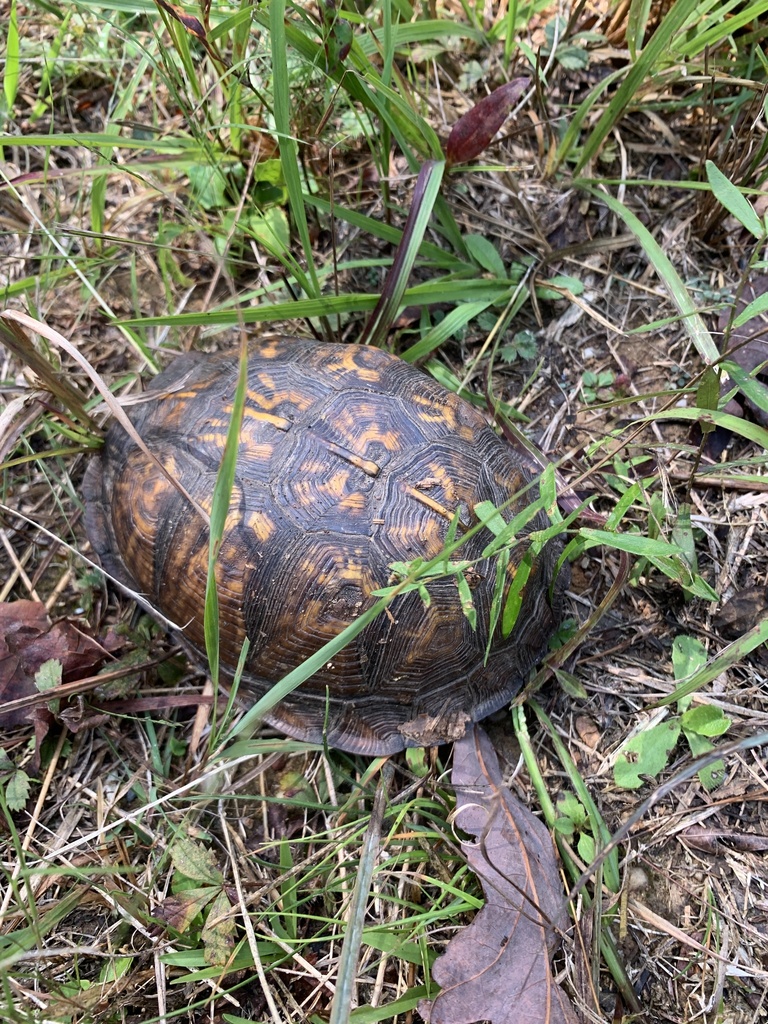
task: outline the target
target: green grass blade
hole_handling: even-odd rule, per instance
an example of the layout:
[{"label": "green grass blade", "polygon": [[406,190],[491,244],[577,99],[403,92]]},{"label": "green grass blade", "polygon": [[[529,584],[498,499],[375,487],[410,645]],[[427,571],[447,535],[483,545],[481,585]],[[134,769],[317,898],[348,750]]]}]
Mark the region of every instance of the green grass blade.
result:
[{"label": "green grass blade", "polygon": [[224,453],[219,470],[212,500],[209,542],[209,553],[204,615],[204,633],[210,672],[214,686],[218,683],[220,662],[219,637],[219,611],[216,578],[216,564],[229,510],[232,491],[234,484],[239,443],[248,379],[247,349],[243,345],[240,357],[239,374],[234,397],[231,417],[226,440]]},{"label": "green grass blade", "polygon": [[380,851],[382,825],[388,791],[394,772],[394,764],[390,761],[385,764],[378,784],[369,823],[360,855],[352,899],[337,972],[336,987],[332,1003],[329,1024],[349,1024],[357,983],[357,971],[364,928],[366,910],[377,859]]},{"label": "green grass blade", "polygon": [[269,9],[270,40],[272,60],[274,115],[277,133],[281,164],[287,190],[290,210],[302,247],[309,277],[307,284],[311,288],[310,297],[317,298],[320,293],[320,289],[306,214],[296,140],[292,133],[291,116],[291,93],[287,59],[287,46],[285,22],[285,0],[272,0]]},{"label": "green grass blade", "polygon": [[750,653],[762,644],[768,642],[768,617],[764,617],[752,628],[730,644],[718,655],[675,688],[673,692],[649,707],[660,707],[672,704],[700,689],[729,669],[743,661]]},{"label": "green grass blade", "polygon": [[494,304],[492,300],[483,300],[478,302],[465,302],[446,314],[442,321],[423,335],[420,340],[400,355],[406,362],[415,362],[423,359],[430,355],[450,338],[461,330],[472,320]]},{"label": "green grass blade", "polygon": [[[646,420],[679,420],[712,424],[723,428],[731,433],[737,434],[758,445],[768,452],[768,429],[739,417],[716,410],[705,410],[694,408],[684,408],[676,407],[672,409],[662,410],[649,416]],[[711,472],[719,467],[710,467]]]},{"label": "green grass blade", "polygon": [[[418,163],[416,153],[438,158],[442,152],[439,138],[433,128],[416,112],[411,104],[383,81],[377,69],[362,51],[359,40],[355,37],[346,66],[328,71],[331,79],[365,110],[377,116],[389,129],[414,170]],[[311,65],[324,66],[323,47],[293,23],[287,22],[282,26],[286,42]],[[268,23],[265,14],[257,10],[253,13],[255,20],[266,27]]]},{"label": "green grass blade", "polygon": [[[354,312],[365,312],[374,308],[378,300],[375,294],[349,293],[336,296],[326,295],[318,299],[306,299],[242,309],[239,313],[231,309],[206,312],[127,319],[118,323],[123,327],[169,326],[174,328],[231,326],[239,321],[246,324],[275,322],[279,320],[337,316]],[[517,287],[514,282],[475,280],[460,280],[450,276],[407,288],[402,299],[407,305],[426,306],[436,303],[455,303],[460,301],[505,303]]]},{"label": "green grass blade", "polygon": [[[454,21],[446,19],[427,19],[398,23],[392,26],[391,35],[395,46],[402,49],[414,44],[433,43],[437,40],[466,40],[477,45],[482,45],[487,41],[484,32],[458,20]],[[377,56],[386,39],[386,26],[379,29],[375,29],[359,40],[360,51],[369,57]]]},{"label": "green grass blade", "polygon": [[409,277],[432,213],[439,191],[445,166],[444,161],[427,161],[420,171],[415,188],[413,202],[394,261],[383,287],[381,297],[360,339],[361,344],[381,345],[394,321],[405,293]]},{"label": "green grass blade", "polygon": [[3,78],[3,92],[7,116],[11,118],[18,88],[20,71],[20,44],[18,27],[17,6],[16,0],[11,0],[8,21],[5,58],[5,66]]},{"label": "green grass blade", "polygon": [[[370,235],[395,245],[399,244],[402,238],[402,229],[365,215],[355,210],[331,205],[328,201],[316,196],[305,196],[305,202],[323,213],[334,216]],[[472,267],[466,260],[460,259],[454,254],[428,241],[423,241],[419,251],[423,260],[428,260],[431,265],[448,270],[461,271],[459,270],[471,271]]]},{"label": "green grass blade", "polygon": [[[611,834],[603,818],[593,797],[567,747],[560,737],[553,723],[539,703],[532,699],[528,703],[540,721],[545,727],[563,767],[579,800],[587,810],[593,835],[598,841],[601,847],[605,846],[611,841]],[[615,893],[620,891],[621,885],[618,850],[613,849],[603,865],[604,880],[610,890]]]},{"label": "green grass blade", "polygon": [[642,223],[639,218],[613,196],[594,188],[589,183],[581,183],[597,200],[604,202],[621,219],[637,238],[657,273],[666,287],[671,298],[683,319],[683,323],[691,340],[702,359],[709,364],[717,363],[720,358],[720,353],[702,318],[696,308],[689,292],[676,270],[651,233]]},{"label": "green grass blade", "polygon": [[709,159],[706,163],[706,172],[714,196],[729,213],[743,225],[759,242],[765,238],[766,230],[754,208],[747,200],[740,190],[722,173],[714,162]]},{"label": "green grass blade", "polygon": [[730,0],[729,3],[713,3],[709,17],[704,19],[695,32],[682,34],[674,42],[675,53],[683,58],[690,58],[704,53],[707,49],[714,50],[727,41],[733,46],[733,37],[740,29],[753,24],[757,24],[768,9],[768,4],[763,0],[759,3],[743,4],[741,0]]},{"label": "green grass blade", "polygon": [[[768,387],[754,376],[748,373],[736,362],[729,360],[725,360],[722,365],[741,392],[763,412],[768,414]],[[753,372],[757,374],[757,369]]]},{"label": "green grass blade", "polygon": [[651,0],[631,0],[627,21],[626,39],[631,59],[635,63],[645,37],[651,6]]},{"label": "green grass blade", "polygon": [[660,21],[655,31],[627,73],[625,78],[585,142],[575,168],[576,174],[596,156],[604,140],[636,97],[642,85],[653,80],[660,64],[668,53],[673,40],[697,11],[699,0],[677,0]]},{"label": "green grass blade", "polygon": [[609,87],[623,76],[626,70],[622,68],[609,73],[595,85],[568,120],[568,125],[557,149],[553,164],[557,168],[570,158],[573,151],[577,145],[583,127],[588,118],[593,114],[598,100]]}]

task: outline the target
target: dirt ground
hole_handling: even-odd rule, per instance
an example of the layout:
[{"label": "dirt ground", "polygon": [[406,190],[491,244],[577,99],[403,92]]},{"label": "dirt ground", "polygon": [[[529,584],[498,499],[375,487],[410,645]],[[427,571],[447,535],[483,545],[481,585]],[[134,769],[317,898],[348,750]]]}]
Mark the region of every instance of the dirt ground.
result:
[{"label": "dirt ground", "polygon": [[[479,357],[485,335],[477,324],[442,348],[439,358],[474,391],[489,389],[528,417],[525,430],[558,464],[563,480],[607,515],[624,485],[639,480],[662,499],[670,517],[689,505],[700,573],[719,596],[718,603],[692,598],[649,565],[638,570],[565,668],[582,689],[576,695],[550,682],[539,696],[613,833],[657,787],[691,762],[682,744],[660,776],[635,792],[617,787],[612,770],[619,747],[657,715],[654,703],[674,690],[672,644],[679,635],[697,638],[712,657],[765,616],[768,579],[768,488],[763,449],[735,433],[710,436],[700,459],[701,433],[683,422],[639,422],[668,404],[693,407],[702,365],[669,297],[636,240],[600,200],[546,175],[536,127],[522,122],[495,152],[515,173],[472,174],[451,185],[458,222],[491,238],[506,264],[530,260],[541,278],[566,275],[584,286],[576,298],[544,296],[525,306],[510,333],[528,331],[536,342],[535,356],[508,364]],[[605,893],[606,907],[619,903],[618,946],[646,1021],[662,1024],[753,1024],[768,1019],[768,783],[763,748],[730,756],[722,785],[708,793],[695,776],[674,786],[641,817],[622,846],[623,893]],[[88,456],[52,426],[35,375],[7,350],[0,348],[0,453],[4,461],[0,513],[0,602],[40,601],[53,621],[66,620],[87,637],[108,635],[109,626],[131,612],[124,599],[106,597],[89,567],[79,488]],[[206,231],[186,222],[173,243],[179,290],[170,297],[160,284],[157,220],[178,210],[177,202],[116,173],[110,180],[111,232],[119,241],[103,262],[97,298],[74,275],[7,300],[8,307],[27,309],[64,336],[110,381],[135,368],[139,361],[119,327],[105,322],[103,307],[122,319],[210,308],[228,293]],[[13,821],[35,850],[48,839],[87,863],[96,854],[84,839],[96,826],[117,757],[127,759],[139,776],[147,756],[129,725],[103,721],[74,703],[65,729],[59,713],[5,727],[2,742],[9,759],[43,782]],[[691,290],[715,336],[722,331],[720,308],[741,288],[747,240],[726,217],[713,225],[711,207],[687,190],[658,186],[637,187],[625,196]],[[46,184],[20,184],[19,196],[0,192],[2,287],[35,275],[50,252],[36,224],[65,225],[68,233],[88,231],[88,204],[80,179],[63,173]],[[723,671],[700,695],[731,719],[728,740],[768,731],[768,655],[765,644]],[[626,135],[630,174],[675,183],[697,158],[699,139],[690,126],[672,147],[639,115]],[[573,564],[568,614],[583,623],[621,572],[617,553],[593,547]],[[152,342],[217,347],[232,340],[234,333],[157,331]],[[334,241],[351,260],[380,252],[376,244],[339,223]],[[546,737],[538,736],[540,759],[554,800],[565,785],[559,762]],[[612,982],[604,968],[597,973],[602,1019],[623,1019]],[[20,174],[39,165],[40,155],[10,146],[7,173]],[[341,275],[340,290],[378,287],[369,270]],[[255,287],[271,269],[244,262],[237,287]],[[54,153],[58,166],[86,166],[91,156],[75,149]],[[352,152],[338,171],[340,190],[361,176]],[[172,678],[173,694],[198,693],[195,673]],[[61,374],[89,392],[86,376],[65,356]],[[147,985],[152,980],[152,935],[139,940]],[[99,103],[74,116],[75,127],[99,126]],[[537,801],[524,772],[515,774],[514,789],[533,807]],[[318,254],[330,258],[331,240],[326,223],[317,223]],[[380,196],[374,189],[360,208],[371,217],[382,215]],[[100,930],[103,910],[93,907],[93,920],[79,919],[81,932]],[[141,695],[168,694],[168,689],[145,677]],[[394,174],[392,188],[407,203],[409,181]],[[502,736],[496,742],[516,766],[517,748]],[[412,342],[407,325],[391,344],[399,351]],[[147,650],[156,655],[168,646],[158,633]],[[85,1019],[108,1019],[107,1008],[97,1005]],[[360,324],[352,322],[340,332],[351,341]],[[125,711],[138,709],[134,687]],[[6,846],[6,871],[17,855]],[[734,595],[744,600],[723,611]]]}]

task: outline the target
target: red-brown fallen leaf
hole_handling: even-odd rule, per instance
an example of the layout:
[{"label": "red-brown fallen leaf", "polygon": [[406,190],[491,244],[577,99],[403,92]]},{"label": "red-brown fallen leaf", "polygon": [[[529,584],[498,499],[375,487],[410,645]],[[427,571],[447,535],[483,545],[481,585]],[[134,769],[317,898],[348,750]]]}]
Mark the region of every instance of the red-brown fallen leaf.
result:
[{"label": "red-brown fallen leaf", "polygon": [[581,742],[591,750],[596,749],[602,737],[602,733],[592,718],[587,715],[580,715],[576,717],[575,724],[577,733]]},{"label": "red-brown fallen leaf", "polygon": [[462,843],[469,864],[481,881],[487,902],[469,926],[458,933],[433,968],[433,978],[443,989],[431,1004],[425,1001],[418,1010],[430,1024],[470,1024],[488,1019],[494,1024],[576,1024],[578,1018],[566,996],[555,982],[550,959],[569,920],[552,840],[545,826],[504,787],[496,755],[488,736],[477,726],[455,745],[452,782],[457,794],[456,827],[477,837],[477,843]]},{"label": "red-brown fallen leaf", "polygon": [[19,600],[12,602],[0,603],[0,637],[8,638],[15,634],[31,631],[38,634],[48,628],[49,622],[47,611],[44,604],[30,600]]},{"label": "red-brown fallen leaf", "polygon": [[183,26],[185,30],[197,38],[203,43],[206,39],[206,34],[202,25],[199,20],[176,5],[163,0],[156,0],[157,5]]},{"label": "red-brown fallen leaf", "polygon": [[693,825],[679,833],[679,838],[685,841],[687,845],[706,853],[715,854],[721,854],[729,850],[736,850],[744,852],[764,852],[768,850],[768,837],[731,829],[725,829],[701,825]]},{"label": "red-brown fallen leaf", "polygon": [[476,159],[490,143],[529,84],[529,79],[521,77],[504,84],[482,99],[455,123],[449,135],[445,149],[448,166]]},{"label": "red-brown fallen leaf", "polygon": [[715,614],[713,618],[713,624],[716,630],[727,640],[735,640],[757,624],[768,612],[768,588],[763,584],[744,588],[733,595]]},{"label": "red-brown fallen leaf", "polygon": [[220,886],[205,886],[200,888],[188,889],[167,897],[153,909],[153,916],[180,933],[186,933],[196,916],[221,892]]},{"label": "red-brown fallen leaf", "polygon": [[73,624],[65,620],[50,625],[44,604],[32,601],[21,600],[0,605],[0,727],[7,728],[29,720],[27,709],[3,715],[3,706],[12,701],[37,693],[35,675],[44,662],[54,659],[62,663],[62,677],[67,681],[84,676],[104,661],[106,652],[103,647],[78,630]]},{"label": "red-brown fallen leaf", "polygon": [[[46,608],[42,603],[28,600],[20,600],[13,602],[0,604],[0,705],[35,692],[34,672],[30,673],[24,665],[22,653],[26,647],[39,638],[50,626]],[[26,720],[27,712],[22,711],[12,715],[0,715],[0,727],[10,727]]]},{"label": "red-brown fallen leaf", "polygon": [[[723,338],[724,355],[736,362],[746,373],[752,374],[761,366],[755,380],[768,385],[768,366],[762,365],[768,363],[768,339],[765,333],[768,328],[768,310],[755,315],[745,323],[732,329],[728,337],[726,346]],[[737,318],[748,305],[768,292],[768,275],[753,272],[747,281],[733,309],[724,309],[719,316],[718,325],[720,331],[725,332],[731,318]],[[727,412],[741,416],[741,405],[752,413],[756,421],[768,427],[768,411],[748,396],[739,394],[725,406]]]}]

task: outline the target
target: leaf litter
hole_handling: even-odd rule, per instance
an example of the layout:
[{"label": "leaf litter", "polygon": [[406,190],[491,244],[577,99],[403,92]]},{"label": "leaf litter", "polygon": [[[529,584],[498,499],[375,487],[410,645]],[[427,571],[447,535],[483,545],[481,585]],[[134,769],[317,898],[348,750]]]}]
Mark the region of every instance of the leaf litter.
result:
[{"label": "leaf litter", "polygon": [[[471,201],[467,230],[492,238],[506,266],[523,250],[545,267],[551,256],[539,240],[543,237],[557,251],[557,267],[569,266],[565,245],[585,245],[586,259],[571,262],[571,271],[591,283],[590,305],[620,328],[615,333],[573,318],[574,307],[562,303],[543,307],[541,321],[533,321],[523,309],[518,321],[534,334],[542,363],[528,394],[523,389],[531,369],[493,370],[494,385],[516,395],[515,404],[533,415],[529,431],[544,423],[549,446],[568,450],[582,437],[585,449],[620,425],[627,406],[595,407],[580,401],[577,388],[585,373],[625,376],[642,409],[651,407],[656,393],[685,385],[697,366],[656,287],[650,288],[647,263],[631,239],[608,234],[607,209],[541,174],[535,141],[528,137],[506,142],[505,160],[521,162],[523,169],[513,188],[468,173],[461,179]],[[766,916],[764,856],[754,857],[766,833],[764,764],[746,761],[730,767],[728,780],[711,798],[695,780],[659,805],[627,852],[643,863],[650,881],[641,896],[648,909],[640,911],[632,900],[620,949],[650,1021],[708,1020],[710,1013],[729,1023],[758,1019],[765,1002],[759,991],[764,979]],[[718,622],[710,606],[680,600],[678,593],[648,572],[634,582],[582,650],[573,670],[585,695],[575,698],[552,692],[553,719],[570,739],[578,764],[608,823],[614,828],[637,804],[636,794],[613,785],[610,756],[637,718],[638,709],[668,693],[672,684],[668,664],[672,639],[682,628],[701,636],[709,645]],[[138,841],[124,843],[122,831],[103,832],[103,823],[122,808],[110,802],[110,784],[116,773],[146,772],[149,757],[140,725],[124,720],[91,735],[81,734],[59,763],[48,765],[52,788],[45,801],[39,795],[40,815],[29,826],[28,840],[43,849],[55,851],[59,842],[77,841],[85,858],[106,858],[128,874],[138,871],[163,893],[164,875],[148,870],[151,853],[143,833],[137,833]],[[760,597],[764,592],[766,556],[765,513],[759,484],[733,476],[725,485],[718,477],[714,493],[705,482],[693,488],[694,528],[704,534],[705,570],[723,599],[742,588],[750,590],[756,599],[734,629],[740,633],[766,612]],[[689,163],[699,164],[696,117],[672,118],[668,130],[676,135],[674,155],[662,154],[658,126],[651,111],[632,118],[632,143],[627,150],[630,175],[650,178],[686,176]],[[703,251],[675,208],[681,194],[674,189],[646,189],[636,195],[655,230],[663,234],[665,251],[690,281],[699,277],[719,282],[724,268]],[[766,721],[765,646],[742,666],[731,667],[714,683],[712,697],[734,716],[739,728]],[[61,288],[47,312],[66,334],[74,321],[97,341],[101,365],[114,374],[126,371],[125,355],[115,333],[78,289]],[[575,565],[574,601],[590,608],[594,594],[606,589],[615,570],[615,556],[593,557]],[[238,804],[237,821],[249,838],[249,851],[258,848],[257,870],[262,871],[274,829],[255,800]],[[161,1011],[141,971],[129,972],[118,1002],[132,1006],[130,1020],[145,1020]],[[109,945],[114,924],[106,905],[99,921],[87,920],[88,934],[103,947],[94,958],[81,952],[77,966],[79,978],[98,977],[101,956],[126,941]],[[618,454],[612,469],[619,484],[637,475],[632,458],[659,452],[659,461],[666,466],[674,434],[662,423],[648,448]],[[146,263],[155,259],[156,202],[146,217],[133,206],[123,222],[135,233]],[[133,314],[128,283],[127,259],[121,257],[100,285],[124,315]],[[553,119],[573,99],[574,87],[587,88],[584,74],[555,77],[547,97]],[[691,848],[691,829],[705,819],[713,834],[741,837],[739,849],[723,849],[727,839],[702,854]],[[184,266],[204,292],[212,269],[205,244],[186,247]],[[190,998],[201,996],[193,981],[164,993],[163,1012],[185,1012]],[[155,285],[161,274],[146,273],[142,279],[141,312],[152,311],[153,300],[165,311],[168,295]],[[402,999],[414,976],[403,973],[393,982],[393,971],[384,976],[384,998]],[[97,822],[88,818],[97,803],[82,796],[97,785],[107,784],[107,814]],[[136,197],[115,178],[109,194],[118,218]],[[680,936],[692,934],[705,938],[710,954],[695,961]],[[60,880],[53,875],[44,881],[49,893],[66,892],[73,884],[65,863]],[[138,927],[131,940],[139,954],[137,964],[157,951]],[[445,350],[445,359],[465,359],[478,338],[472,336]],[[34,490],[17,489],[13,505],[35,516]],[[262,1007],[250,1005],[240,992],[240,1019],[268,1019]],[[60,808],[74,797],[84,816],[79,824],[73,817],[60,824]],[[15,528],[8,533],[20,562],[28,542],[25,531]],[[77,214],[79,193],[89,196],[80,179],[73,178],[67,200]],[[643,336],[622,335],[621,327],[641,327],[654,319],[660,326]],[[573,726],[588,711],[597,728],[589,729],[589,741]],[[36,1000],[48,997],[45,973],[33,979]],[[560,775],[556,762],[546,767],[546,782],[556,791]],[[753,450],[734,437],[732,458],[748,457]],[[302,976],[289,965],[291,995],[300,991]],[[672,480],[690,479],[688,465],[673,465]],[[3,575],[10,579],[14,564],[1,552]],[[617,45],[624,45],[623,33],[611,26],[607,34]],[[90,850],[89,830],[99,825],[98,846]],[[72,592],[56,586],[59,610]],[[354,272],[348,270],[340,285],[354,290]],[[48,979],[64,965],[51,954]],[[282,976],[278,968],[269,976],[279,993]],[[621,1019],[621,1009],[610,1006],[605,1019]],[[149,819],[146,824],[162,837],[162,822]],[[23,580],[13,590],[17,595],[33,591]],[[93,88],[89,82],[82,100],[92,104]],[[560,329],[567,344],[567,358],[555,332]],[[322,825],[315,816],[307,833],[316,833]],[[741,275],[726,267],[727,284]],[[689,192],[682,208],[687,219],[691,206]],[[69,82],[70,94],[78,98],[78,82]],[[546,150],[547,134],[539,140],[539,155]],[[70,523],[63,521],[58,532],[67,536]],[[315,934],[310,949],[324,949]],[[733,497],[736,487],[749,491],[744,497]],[[33,250],[26,262],[35,274]],[[527,1019],[519,1006],[513,1020]],[[70,188],[70,180],[62,176],[61,189]],[[66,204],[50,203],[51,210],[65,209]],[[55,579],[45,587],[46,596],[54,590]],[[611,991],[604,976],[600,992]],[[287,1011],[284,1019],[305,1019]],[[347,171],[339,164],[337,183]],[[627,202],[635,205],[635,195],[627,192]],[[306,766],[300,774],[315,779]],[[20,240],[14,251],[27,252]],[[173,771],[163,785],[175,783]],[[309,972],[308,986],[319,980]],[[270,808],[287,806],[282,798]],[[243,787],[243,781],[235,776],[232,784]],[[71,907],[64,896],[61,912]],[[316,915],[325,908],[309,905]]]},{"label": "leaf litter", "polygon": [[486,732],[477,725],[455,744],[452,779],[457,801],[454,821],[458,830],[475,837],[475,841],[462,841],[462,850],[481,883],[487,900],[470,925],[457,933],[433,968],[433,979],[443,989],[431,1004],[421,1003],[420,1013],[431,1024],[468,1024],[487,1019],[496,1024],[577,1024],[577,1017],[564,991],[557,985],[551,960],[570,924],[555,849],[548,829],[503,783],[497,755]]}]

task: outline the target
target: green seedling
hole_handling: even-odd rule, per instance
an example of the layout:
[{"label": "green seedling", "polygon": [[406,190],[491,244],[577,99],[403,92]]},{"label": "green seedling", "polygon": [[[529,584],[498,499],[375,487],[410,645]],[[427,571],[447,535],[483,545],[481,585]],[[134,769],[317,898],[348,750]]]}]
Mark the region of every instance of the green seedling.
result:
[{"label": "green seedling", "polygon": [[557,816],[553,826],[557,832],[568,840],[571,845],[575,844],[579,855],[585,863],[591,863],[595,856],[596,846],[595,838],[590,827],[589,814],[581,802],[570,792],[559,795],[556,806]]},{"label": "green seedling", "polygon": [[16,767],[7,754],[4,748],[0,748],[0,800],[5,803],[8,810],[12,812],[20,811],[24,808],[29,797],[31,785],[31,780],[25,771]]},{"label": "green seedling", "polygon": [[520,360],[532,360],[536,358],[538,353],[538,344],[535,332],[524,329],[516,332],[510,341],[500,347],[499,354],[504,362],[511,363]]},{"label": "green seedling", "polygon": [[611,388],[615,380],[615,374],[611,370],[598,372],[586,371],[581,377],[581,391],[584,401],[588,404],[592,404],[610,399],[611,393],[604,393]]},{"label": "green seedling", "polygon": [[180,835],[172,845],[170,853],[174,868],[173,883],[173,895],[165,899],[155,913],[174,931],[203,945],[206,963],[221,966],[227,963],[233,951],[235,942],[235,922],[232,912],[232,905],[213,851],[197,840]]},{"label": "green seedling", "polygon": [[[655,778],[667,767],[682,734],[694,758],[702,756],[712,750],[711,738],[723,735],[731,725],[731,720],[716,706],[705,704],[690,708],[690,696],[678,701],[678,715],[646,729],[630,739],[624,746],[614,766],[614,777],[617,785],[627,789],[638,789],[648,777]],[[695,638],[683,635],[676,638],[673,645],[673,669],[676,681],[685,679],[701,669],[708,659],[702,644]],[[725,768],[721,760],[699,771],[698,776],[703,787],[710,792],[722,782]]]}]

